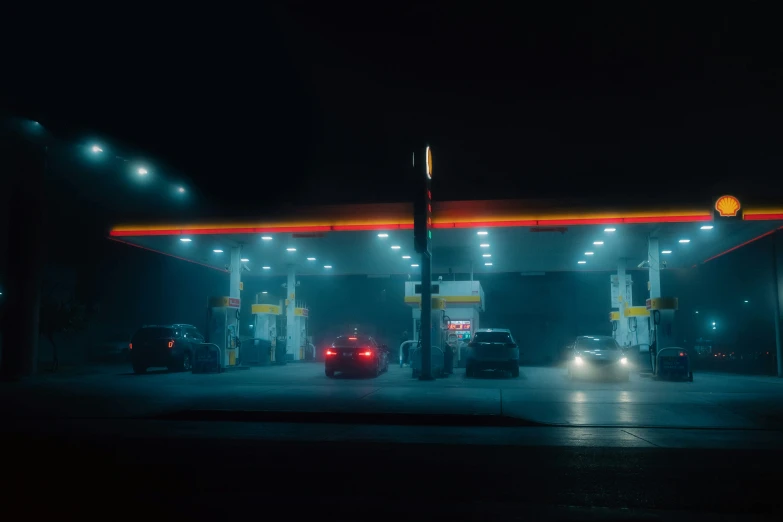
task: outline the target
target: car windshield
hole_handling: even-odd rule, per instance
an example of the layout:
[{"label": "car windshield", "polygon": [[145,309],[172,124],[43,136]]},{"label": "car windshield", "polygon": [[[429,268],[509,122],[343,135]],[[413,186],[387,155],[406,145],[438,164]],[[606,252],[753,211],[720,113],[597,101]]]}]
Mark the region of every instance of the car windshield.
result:
[{"label": "car windshield", "polygon": [[512,343],[512,338],[508,332],[492,331],[494,332],[477,332],[474,338],[474,342],[479,343]]},{"label": "car windshield", "polygon": [[615,340],[610,338],[583,338],[578,341],[577,346],[577,350],[620,350],[619,346]]}]

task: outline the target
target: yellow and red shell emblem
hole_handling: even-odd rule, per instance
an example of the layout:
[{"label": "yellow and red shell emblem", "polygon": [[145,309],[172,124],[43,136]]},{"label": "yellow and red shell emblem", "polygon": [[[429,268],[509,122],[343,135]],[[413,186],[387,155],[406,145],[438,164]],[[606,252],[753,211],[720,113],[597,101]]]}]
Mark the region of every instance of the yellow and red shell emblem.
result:
[{"label": "yellow and red shell emblem", "polygon": [[735,196],[726,195],[719,198],[718,199],[715,204],[715,210],[723,217],[733,217],[737,215],[741,207],[739,200]]}]

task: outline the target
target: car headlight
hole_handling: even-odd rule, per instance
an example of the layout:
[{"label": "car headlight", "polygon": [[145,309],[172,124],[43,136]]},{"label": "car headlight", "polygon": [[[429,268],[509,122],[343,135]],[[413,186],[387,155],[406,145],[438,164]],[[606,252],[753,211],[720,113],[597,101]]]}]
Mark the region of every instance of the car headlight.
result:
[{"label": "car headlight", "polygon": [[583,364],[583,361],[581,357],[577,356],[574,359],[574,363],[578,365],[579,365]]},{"label": "car headlight", "polygon": [[620,359],[620,363],[623,365],[627,365],[628,361],[629,360],[625,357],[624,357]]}]

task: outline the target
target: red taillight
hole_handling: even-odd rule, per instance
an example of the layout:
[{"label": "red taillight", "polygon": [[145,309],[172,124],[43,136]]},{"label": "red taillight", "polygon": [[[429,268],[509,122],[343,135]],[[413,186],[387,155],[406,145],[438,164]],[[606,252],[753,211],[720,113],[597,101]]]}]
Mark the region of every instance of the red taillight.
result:
[{"label": "red taillight", "polygon": [[368,357],[373,355],[372,351],[370,350],[364,350],[357,353],[361,356],[363,356]]},{"label": "red taillight", "polygon": [[131,344],[133,343],[129,343],[129,350],[132,350],[133,345]]},{"label": "red taillight", "polygon": [[687,356],[686,352],[681,352],[683,351],[679,352],[679,356],[682,357],[683,357]]},{"label": "red taillight", "polygon": [[355,340],[353,341],[357,340],[357,337],[350,337],[347,339],[351,340]]},{"label": "red taillight", "polygon": [[171,339],[168,343],[168,348],[173,348],[174,344],[174,341],[172,340]]},{"label": "red taillight", "polygon": [[332,356],[336,355],[336,351],[329,349],[327,349],[325,353],[327,357],[328,356]]}]

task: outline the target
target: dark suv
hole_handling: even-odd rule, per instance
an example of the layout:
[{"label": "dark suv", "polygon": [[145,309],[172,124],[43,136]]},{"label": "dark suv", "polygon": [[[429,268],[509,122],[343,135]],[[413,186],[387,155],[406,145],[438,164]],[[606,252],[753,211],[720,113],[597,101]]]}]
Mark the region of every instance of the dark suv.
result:
[{"label": "dark suv", "polygon": [[130,345],[130,356],[134,373],[144,373],[150,367],[165,367],[172,371],[190,371],[192,367],[192,355],[195,350],[196,346],[204,342],[204,337],[194,326],[184,324],[162,325],[146,325],[140,329],[133,335]]}]

